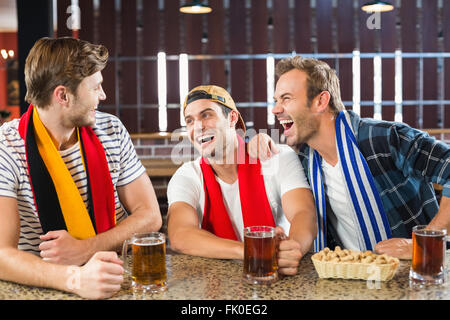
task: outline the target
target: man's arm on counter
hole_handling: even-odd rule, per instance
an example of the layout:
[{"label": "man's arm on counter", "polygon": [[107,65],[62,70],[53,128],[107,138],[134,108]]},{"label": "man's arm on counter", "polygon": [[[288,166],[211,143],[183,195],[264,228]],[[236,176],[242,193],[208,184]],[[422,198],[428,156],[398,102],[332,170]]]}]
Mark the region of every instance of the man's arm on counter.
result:
[{"label": "man's arm on counter", "polygon": [[241,242],[221,238],[199,227],[199,222],[196,210],[190,205],[182,201],[178,201],[171,204],[168,211],[168,231],[171,248],[175,250],[186,254],[211,258],[232,259],[243,259],[244,250]]},{"label": "man's arm on counter", "polygon": [[279,249],[279,271],[284,274],[293,275],[297,273],[300,259],[310,250],[317,233],[317,227],[315,209],[313,197],[310,189],[304,188],[296,188],[285,193],[282,197],[282,206],[285,214],[291,225],[288,239],[281,241]]},{"label": "man's arm on counter", "polygon": [[[107,298],[111,296],[120,289],[120,286],[123,281],[123,273],[122,262],[117,256],[116,252],[99,252],[90,259],[87,264],[82,267],[65,265],[59,265],[42,260],[39,256],[18,249],[18,245],[20,233],[20,222],[16,198],[0,197],[0,206],[2,209],[2,222],[0,225],[0,279],[32,286],[45,287],[52,288],[74,293],[86,298],[95,299]],[[80,277],[75,280],[74,277]]]}]

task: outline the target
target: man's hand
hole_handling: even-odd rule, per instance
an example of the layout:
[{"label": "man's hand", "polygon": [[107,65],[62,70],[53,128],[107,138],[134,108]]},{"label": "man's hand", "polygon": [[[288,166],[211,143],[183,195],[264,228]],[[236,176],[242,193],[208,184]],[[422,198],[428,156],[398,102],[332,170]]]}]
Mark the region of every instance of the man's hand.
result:
[{"label": "man's hand", "polygon": [[275,154],[279,153],[278,149],[275,142],[266,134],[262,133],[259,133],[250,140],[248,144],[248,152],[250,157],[257,158],[261,161],[264,161],[270,158]]},{"label": "man's hand", "polygon": [[[120,290],[123,280],[124,268],[122,267],[123,261],[117,257],[117,253],[113,252],[98,252],[82,267],[76,267],[78,272],[73,273],[67,282],[68,290],[88,299],[103,299],[108,298]],[[78,279],[74,277],[79,277]]]},{"label": "man's hand", "polygon": [[53,263],[71,265],[82,265],[92,256],[89,252],[89,247],[87,241],[83,240],[79,240],[73,237],[65,230],[58,230],[56,231],[51,231],[39,237],[43,241],[39,246],[40,251],[40,256],[45,260]]},{"label": "man's hand", "polygon": [[303,255],[300,249],[300,244],[294,240],[288,239],[284,233],[283,229],[280,227],[276,227],[276,233],[279,238],[278,257],[277,255],[278,263],[278,273],[286,275],[293,275],[297,274],[298,270],[299,262]]},{"label": "man's hand", "polygon": [[376,244],[375,248],[375,252],[379,254],[386,254],[390,256],[396,257],[400,259],[412,259],[412,239],[400,238],[392,238],[387,240],[382,241]]}]

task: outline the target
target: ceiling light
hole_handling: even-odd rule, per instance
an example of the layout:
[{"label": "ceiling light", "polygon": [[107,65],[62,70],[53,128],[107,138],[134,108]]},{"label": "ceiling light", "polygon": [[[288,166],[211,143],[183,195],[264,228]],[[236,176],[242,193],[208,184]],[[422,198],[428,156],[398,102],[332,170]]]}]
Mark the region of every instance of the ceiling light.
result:
[{"label": "ceiling light", "polygon": [[193,0],[179,8],[180,12],[184,13],[195,14],[200,14],[209,13],[213,10],[210,6],[202,4],[201,1],[197,0]]},{"label": "ceiling light", "polygon": [[361,9],[364,11],[372,13],[373,12],[385,12],[390,11],[394,9],[394,6],[388,2],[384,1],[370,1],[362,6]]}]

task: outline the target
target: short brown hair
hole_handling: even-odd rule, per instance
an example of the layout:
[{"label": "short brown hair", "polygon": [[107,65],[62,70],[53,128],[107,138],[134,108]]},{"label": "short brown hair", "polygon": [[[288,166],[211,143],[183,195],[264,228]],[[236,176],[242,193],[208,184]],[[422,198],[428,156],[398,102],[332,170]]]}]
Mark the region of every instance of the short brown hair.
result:
[{"label": "short brown hair", "polygon": [[32,104],[43,108],[49,105],[52,92],[58,85],[66,86],[72,94],[75,94],[79,84],[85,78],[105,68],[108,58],[108,49],[102,45],[95,45],[83,40],[76,39],[68,37],[56,38],[49,38],[45,37],[38,40],[30,51],[26,60],[25,69],[25,81],[27,89],[25,100]]},{"label": "short brown hair", "polygon": [[341,99],[339,80],[334,69],[333,69],[325,62],[312,58],[303,58],[300,56],[295,56],[293,57],[286,58],[277,63],[276,68],[276,74],[278,78],[285,73],[291,70],[296,69],[303,71],[307,74],[307,90],[308,106],[318,94],[323,91],[328,91],[331,95],[329,104],[332,112],[336,114],[345,109]]}]

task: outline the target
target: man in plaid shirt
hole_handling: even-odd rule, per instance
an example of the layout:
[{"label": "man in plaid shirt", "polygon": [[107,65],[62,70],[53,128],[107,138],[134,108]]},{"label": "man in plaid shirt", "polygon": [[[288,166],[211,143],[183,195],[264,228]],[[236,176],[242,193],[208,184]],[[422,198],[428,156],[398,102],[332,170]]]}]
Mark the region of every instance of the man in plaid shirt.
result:
[{"label": "man in plaid shirt", "polygon": [[[411,233],[414,226],[423,224],[439,228],[450,229],[450,149],[447,144],[439,141],[425,133],[402,123],[363,119],[351,111],[346,111],[340,97],[339,81],[334,70],[322,61],[297,56],[282,60],[277,65],[276,73],[279,78],[276,86],[273,112],[283,126],[287,144],[291,146],[301,145],[298,153],[312,190],[316,202],[317,220],[319,231],[316,239],[315,250],[338,245],[347,248],[363,250],[372,250],[401,258],[411,258],[412,250]],[[258,155],[262,161],[277,152],[277,148],[267,135],[260,134],[250,142],[250,155]],[[434,192],[433,183],[443,185],[442,199],[439,206]]]}]

